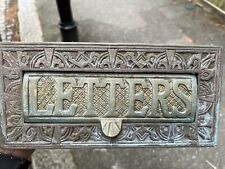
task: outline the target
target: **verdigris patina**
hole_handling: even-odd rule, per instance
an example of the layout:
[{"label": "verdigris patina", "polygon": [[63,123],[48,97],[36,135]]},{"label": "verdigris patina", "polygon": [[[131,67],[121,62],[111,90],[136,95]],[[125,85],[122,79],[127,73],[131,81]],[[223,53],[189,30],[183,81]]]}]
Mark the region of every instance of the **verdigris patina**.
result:
[{"label": "verdigris patina", "polygon": [[[197,92],[197,84],[196,77],[188,75],[183,76],[179,75],[150,75],[146,74],[138,75],[133,74],[131,75],[115,73],[117,74],[91,74],[76,73],[70,74],[62,74],[50,73],[52,74],[41,73],[31,74],[29,73],[24,75],[23,84],[23,103],[25,118],[25,122],[47,122],[52,123],[56,122],[67,123],[75,123],[84,122],[88,123],[101,121],[103,133],[109,133],[104,135],[111,137],[118,135],[121,129],[121,121],[136,122],[194,122],[196,114]],[[112,121],[107,124],[109,118],[117,118]]]},{"label": "verdigris patina", "polygon": [[80,43],[52,43],[30,44],[15,43],[6,44],[2,43],[0,51],[1,99],[1,126],[3,147],[53,147],[62,148],[90,146],[95,147],[126,147],[149,146],[208,146],[216,144],[216,140],[220,94],[220,67],[221,47],[193,47],[171,46],[154,46],[142,44],[102,44]]}]

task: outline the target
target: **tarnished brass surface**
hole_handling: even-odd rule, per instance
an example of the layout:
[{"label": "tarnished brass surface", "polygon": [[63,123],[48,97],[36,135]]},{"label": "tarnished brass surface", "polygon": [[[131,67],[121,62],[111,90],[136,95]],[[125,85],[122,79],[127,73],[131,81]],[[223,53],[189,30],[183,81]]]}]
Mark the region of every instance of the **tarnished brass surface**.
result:
[{"label": "tarnished brass surface", "polygon": [[105,44],[71,43],[47,43],[35,44],[9,43],[0,45],[0,110],[1,120],[0,141],[3,147],[32,148],[54,148],[95,147],[132,147],[155,146],[214,146],[217,142],[217,128],[219,117],[219,110],[221,73],[221,47],[193,47],[171,46],[154,46],[142,44]]},{"label": "tarnished brass surface", "polygon": [[[112,133],[111,131],[118,131],[112,135],[106,134],[106,136],[113,137],[119,134],[122,122],[184,122],[194,122],[196,113],[197,91],[197,82],[195,75],[166,75],[152,74],[154,75],[144,74],[139,75],[137,74],[107,74],[79,73],[67,74],[63,73],[59,74],[55,73],[25,73],[23,80],[23,108],[25,116],[25,122],[30,122],[47,123],[45,122],[55,123],[59,122],[64,123],[88,123],[101,121],[101,127],[104,133]],[[109,121],[108,118],[114,118]]]}]

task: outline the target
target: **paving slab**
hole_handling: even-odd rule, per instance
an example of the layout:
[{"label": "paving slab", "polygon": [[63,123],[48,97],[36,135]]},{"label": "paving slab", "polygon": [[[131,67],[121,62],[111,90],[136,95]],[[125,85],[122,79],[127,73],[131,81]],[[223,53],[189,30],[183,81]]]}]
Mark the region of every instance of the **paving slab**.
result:
[{"label": "paving slab", "polygon": [[36,150],[33,155],[35,158],[32,159],[32,161],[33,169],[71,169],[77,169],[77,167],[74,162],[70,150],[59,150],[55,149],[57,150]]},{"label": "paving slab", "polygon": [[21,41],[26,42],[39,42],[43,41],[41,25],[40,26],[40,21],[38,17],[38,14],[36,10],[35,0],[28,0],[30,1],[24,0],[18,0],[19,9],[18,16],[20,23],[20,37]]}]

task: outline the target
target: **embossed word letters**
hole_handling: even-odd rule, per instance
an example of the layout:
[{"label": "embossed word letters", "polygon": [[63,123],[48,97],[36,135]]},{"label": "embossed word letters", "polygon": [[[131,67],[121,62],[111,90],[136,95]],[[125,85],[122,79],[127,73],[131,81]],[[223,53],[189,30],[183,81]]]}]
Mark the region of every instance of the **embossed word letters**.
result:
[{"label": "embossed word letters", "polygon": [[[121,104],[115,100],[117,100],[116,96],[117,88],[121,88],[127,90],[128,100],[124,101],[129,103],[126,108],[127,112],[122,117],[162,117],[169,118],[173,117],[184,118],[189,117],[191,113],[195,108],[192,110],[192,103],[194,106],[197,99],[193,100],[193,97],[196,98],[196,92],[194,86],[196,85],[196,81],[195,77],[191,77],[184,79],[177,78],[166,80],[167,76],[159,78],[110,78],[88,77],[85,78],[81,77],[65,77],[45,75],[46,76],[41,76],[29,77],[29,97],[30,105],[29,115],[32,116],[77,116],[76,115],[84,117],[121,117],[118,111],[116,104]],[[109,98],[108,96],[109,101],[108,110],[105,112],[97,113],[95,108],[94,95],[99,94],[95,92],[95,88],[106,88],[108,84],[109,88]],[[55,83],[50,87],[55,89],[55,95],[57,96],[54,102],[41,101],[45,103],[39,102],[40,96],[45,94],[45,89],[49,86],[40,86],[40,81],[46,77],[49,78]],[[87,85],[85,98],[82,98],[78,95],[76,101],[72,102],[73,94],[73,88],[82,88]],[[168,109],[168,101],[167,99],[172,92],[176,95],[181,104],[171,105],[171,109]],[[84,99],[87,99],[87,103],[85,111],[79,115],[77,109],[81,106],[80,100]],[[138,110],[135,108],[136,102],[143,105],[144,100],[149,100],[149,102]],[[38,103],[41,104],[46,104],[46,110],[38,110]],[[65,100],[70,101],[71,105],[66,110],[64,104]],[[143,90],[149,90],[152,94],[146,96]],[[160,103],[162,114],[157,110]],[[136,91],[137,86],[143,89],[136,92]],[[72,86],[66,89],[65,85]],[[184,104],[183,111],[180,109]],[[41,87],[44,88],[41,92]],[[51,93],[46,93],[47,94],[53,94]]]},{"label": "embossed word letters", "polygon": [[[64,74],[36,74],[28,73],[24,75],[24,91],[28,91],[24,99],[24,106],[26,109],[28,120],[36,117],[48,117],[45,121],[51,120],[53,118],[59,117],[58,121],[67,121],[62,117],[72,117],[67,120],[77,122],[81,120],[83,121],[93,119],[103,121],[108,120],[108,118],[114,118],[118,121],[126,121],[143,118],[146,121],[158,120],[163,121],[193,122],[195,117],[196,103],[197,94],[196,87],[196,77],[192,75],[184,76],[186,77],[171,75],[156,75],[152,76],[148,75],[134,75],[130,76],[126,75],[118,75],[100,74],[96,76],[92,76],[89,74],[76,75]],[[84,94],[77,95],[77,90],[82,90]]]}]

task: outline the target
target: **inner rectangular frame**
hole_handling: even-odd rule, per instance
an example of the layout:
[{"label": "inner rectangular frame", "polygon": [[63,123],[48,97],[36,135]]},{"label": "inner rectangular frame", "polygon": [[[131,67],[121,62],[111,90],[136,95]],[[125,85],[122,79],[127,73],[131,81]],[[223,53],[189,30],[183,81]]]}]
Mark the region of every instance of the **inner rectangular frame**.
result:
[{"label": "inner rectangular frame", "polygon": [[[14,65],[5,65],[5,61],[2,61],[5,57],[3,52],[14,53],[12,52],[21,53],[28,52],[28,56],[31,58],[28,64],[32,61],[33,54],[29,54],[29,51],[39,51],[48,55],[47,58],[49,58],[49,51],[55,51],[59,53],[65,51],[107,51],[114,50],[126,52],[150,52],[165,53],[167,59],[168,67],[164,68],[123,68],[119,70],[112,68],[107,68],[103,70],[102,68],[93,68],[94,72],[106,72],[110,71],[121,72],[152,72],[165,73],[165,72],[181,74],[186,73],[196,74],[198,79],[198,96],[199,100],[210,103],[212,105],[209,111],[211,124],[209,124],[204,120],[199,121],[198,119],[204,119],[206,113],[201,112],[197,112],[197,118],[195,123],[191,124],[179,123],[174,126],[181,126],[189,128],[193,128],[195,132],[198,136],[193,139],[185,136],[182,140],[171,142],[161,140],[151,143],[143,141],[136,142],[134,141],[129,142],[117,141],[113,147],[128,147],[132,146],[131,143],[136,146],[157,146],[164,147],[166,142],[166,146],[214,146],[217,142],[217,134],[220,94],[221,77],[220,73],[221,69],[221,47],[189,46],[190,47],[181,46],[158,46],[142,44],[103,44],[81,43],[75,43],[71,44],[67,43],[50,43],[28,44],[20,43],[8,44],[1,44],[0,65],[2,65],[0,73],[2,79],[2,83],[0,86],[0,91],[5,91],[5,87],[9,84],[4,80],[8,78],[12,82],[19,78],[5,74],[6,69],[9,70],[14,70],[19,77],[21,77],[21,70],[32,71],[64,71],[71,70],[71,68],[56,69],[52,67],[39,68],[21,63],[20,56],[18,54],[18,63],[19,67]],[[7,108],[3,99],[5,95],[11,93],[3,93],[0,97],[2,107],[0,111],[2,119],[1,122],[4,144],[5,147],[25,147],[29,146],[36,147],[81,147],[92,146],[90,147],[108,146],[108,142],[98,142],[90,140],[88,143],[80,142],[70,142],[64,141],[60,143],[60,146],[56,144],[52,145],[47,142],[38,142],[32,141],[31,145],[26,138],[26,131],[32,129],[36,130],[42,126],[42,124],[38,125],[26,124],[20,120],[18,124],[11,124],[8,120],[8,114],[6,115],[5,111]],[[179,69],[173,69],[171,66],[175,63],[171,58],[171,51],[174,51],[185,58],[186,62],[186,67]],[[24,131],[14,134],[21,135],[23,139],[17,139],[8,130],[9,126],[11,128],[18,129]],[[157,123],[152,126],[154,130],[159,130],[156,128],[163,128],[167,125],[171,126],[170,122],[166,124]],[[90,68],[75,68],[74,70],[88,72]],[[211,84],[211,93],[204,93],[202,89],[210,90],[210,86],[206,86]],[[192,65],[193,58],[196,58],[197,66]],[[46,124],[45,127],[49,126],[58,128],[57,126]],[[199,103],[199,107],[203,106]],[[136,130],[137,126],[133,126]],[[206,72],[208,75],[204,76]],[[60,127],[64,127],[61,124]],[[69,125],[64,125],[65,127]]]},{"label": "inner rectangular frame", "polygon": [[46,76],[57,77],[78,78],[80,77],[85,78],[93,77],[98,78],[98,77],[109,78],[126,78],[130,79],[141,78],[151,78],[155,79],[159,78],[168,79],[191,79],[192,83],[192,89],[191,87],[192,95],[192,102],[191,115],[187,118],[164,118],[144,117],[140,118],[124,117],[123,118],[119,117],[114,117],[117,119],[122,119],[124,123],[170,123],[168,122],[175,123],[190,123],[194,122],[196,118],[197,104],[197,81],[195,75],[182,74],[158,74],[154,73],[150,74],[143,73],[121,74],[112,72],[110,73],[95,73],[91,72],[87,73],[82,72],[76,73],[72,72],[65,72],[61,73],[53,72],[49,73],[45,72],[38,72],[28,73],[28,72],[23,75],[23,100],[24,122],[27,123],[51,123],[55,124],[60,123],[66,123],[75,125],[81,123],[85,124],[86,123],[99,123],[101,118],[99,117],[86,117],[58,116],[60,117],[54,116],[30,116],[29,113],[29,94],[28,96],[29,90],[29,77],[41,77]]}]

